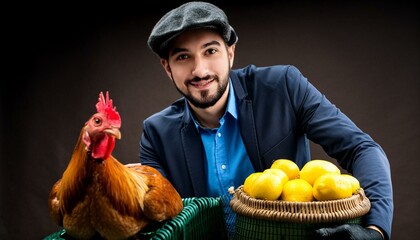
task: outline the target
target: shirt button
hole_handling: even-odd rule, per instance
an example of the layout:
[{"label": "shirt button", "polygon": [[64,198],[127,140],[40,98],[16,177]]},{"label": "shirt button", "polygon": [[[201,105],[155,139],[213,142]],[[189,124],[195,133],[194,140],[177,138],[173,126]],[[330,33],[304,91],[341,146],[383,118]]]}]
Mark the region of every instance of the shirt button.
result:
[{"label": "shirt button", "polygon": [[225,170],[226,169],[226,165],[222,164],[221,167],[222,170]]},{"label": "shirt button", "polygon": [[220,137],[221,137],[222,134],[221,133],[217,133],[217,136]]}]

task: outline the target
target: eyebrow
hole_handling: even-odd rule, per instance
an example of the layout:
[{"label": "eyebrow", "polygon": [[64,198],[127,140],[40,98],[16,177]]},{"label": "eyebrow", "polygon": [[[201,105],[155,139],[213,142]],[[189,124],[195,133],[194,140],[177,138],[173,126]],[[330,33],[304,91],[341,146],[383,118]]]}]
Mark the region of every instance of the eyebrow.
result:
[{"label": "eyebrow", "polygon": [[[213,45],[221,46],[220,42],[215,40],[214,40],[212,41],[211,41],[207,43],[202,46],[202,50],[204,48],[206,48]],[[171,51],[171,55],[174,55],[180,52],[184,51],[188,51],[188,49],[186,48],[173,48],[172,53]]]}]

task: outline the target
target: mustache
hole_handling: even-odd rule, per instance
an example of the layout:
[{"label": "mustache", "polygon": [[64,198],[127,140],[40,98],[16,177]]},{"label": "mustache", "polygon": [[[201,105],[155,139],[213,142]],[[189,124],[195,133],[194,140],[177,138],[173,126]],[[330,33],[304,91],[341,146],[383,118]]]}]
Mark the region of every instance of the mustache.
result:
[{"label": "mustache", "polygon": [[199,77],[195,77],[192,79],[187,79],[186,82],[197,82],[199,81],[213,79],[218,80],[218,77],[215,75],[206,75],[206,76],[201,78]]}]

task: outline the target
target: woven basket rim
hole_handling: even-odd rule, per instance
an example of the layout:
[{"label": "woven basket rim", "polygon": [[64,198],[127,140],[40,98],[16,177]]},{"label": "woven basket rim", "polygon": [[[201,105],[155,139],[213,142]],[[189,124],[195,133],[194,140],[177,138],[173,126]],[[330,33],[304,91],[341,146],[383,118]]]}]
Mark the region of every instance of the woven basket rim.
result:
[{"label": "woven basket rim", "polygon": [[304,223],[315,223],[338,222],[360,217],[369,212],[371,205],[369,200],[366,196],[363,189],[361,188],[354,194],[348,198],[336,200],[324,201],[298,202],[290,202],[279,200],[272,201],[253,198],[246,194],[243,190],[243,185],[240,185],[235,191],[230,204],[233,211],[238,214],[254,218],[269,220]]}]

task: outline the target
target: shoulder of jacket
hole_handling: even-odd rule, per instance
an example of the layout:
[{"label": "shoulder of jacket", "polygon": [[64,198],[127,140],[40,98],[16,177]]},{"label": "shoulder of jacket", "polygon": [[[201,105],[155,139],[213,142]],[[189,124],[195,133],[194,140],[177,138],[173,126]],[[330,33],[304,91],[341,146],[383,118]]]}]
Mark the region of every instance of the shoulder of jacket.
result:
[{"label": "shoulder of jacket", "polygon": [[264,73],[262,72],[271,72],[273,71],[278,72],[282,72],[286,73],[291,72],[299,72],[298,68],[296,66],[292,65],[278,65],[262,66],[258,66],[251,64],[244,67],[236,69],[232,69],[232,73],[239,76],[253,74],[254,74],[258,72]]},{"label": "shoulder of jacket", "polygon": [[182,117],[185,111],[185,107],[186,102],[184,98],[180,98],[173,102],[172,104],[158,112],[155,113],[145,119],[145,122],[153,122],[159,119],[166,118],[176,118],[177,116]]}]

